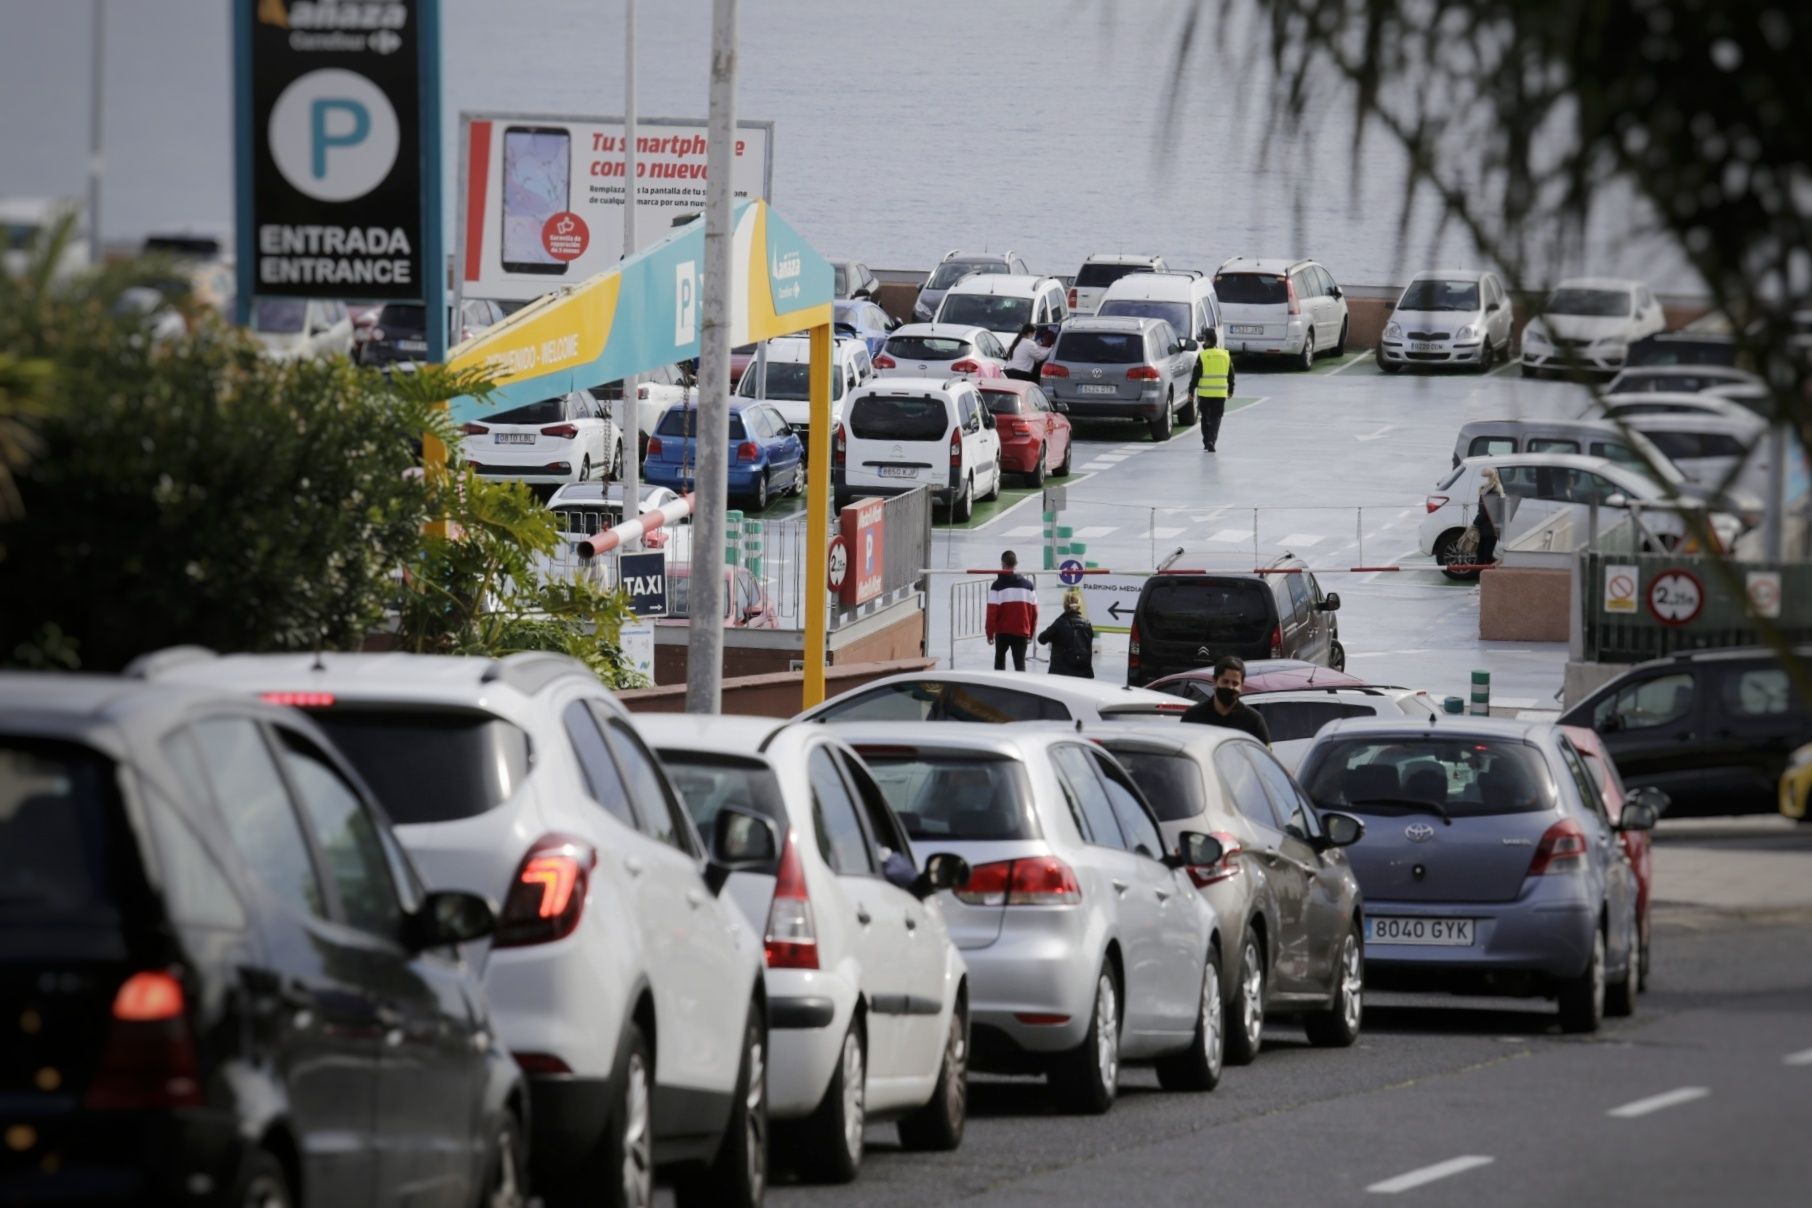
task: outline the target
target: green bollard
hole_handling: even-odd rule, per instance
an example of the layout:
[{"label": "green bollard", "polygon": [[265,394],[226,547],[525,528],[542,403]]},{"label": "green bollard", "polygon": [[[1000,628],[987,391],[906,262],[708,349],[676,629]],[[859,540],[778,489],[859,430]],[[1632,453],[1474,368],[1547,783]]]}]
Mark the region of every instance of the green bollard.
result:
[{"label": "green bollard", "polygon": [[1470,713],[1474,716],[1490,716],[1490,672],[1483,670],[1474,670],[1471,675],[1471,704]]}]

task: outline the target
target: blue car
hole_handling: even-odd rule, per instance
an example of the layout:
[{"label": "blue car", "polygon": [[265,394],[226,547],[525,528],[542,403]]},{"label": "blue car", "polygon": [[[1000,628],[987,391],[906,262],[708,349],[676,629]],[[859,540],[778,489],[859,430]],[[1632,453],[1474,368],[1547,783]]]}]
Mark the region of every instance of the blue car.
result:
[{"label": "blue car", "polygon": [[[730,402],[728,492],[754,512],[765,509],[771,496],[802,492],[804,481],[803,443],[773,404],[734,398]],[[676,403],[662,415],[649,440],[643,471],[643,482],[685,492],[695,485],[697,406],[687,403]]]},{"label": "blue car", "polygon": [[837,338],[860,339],[866,346],[871,358],[879,353],[889,333],[900,324],[878,305],[866,299],[834,301],[833,306],[833,327]]},{"label": "blue car", "polygon": [[1615,831],[1652,829],[1656,816],[1651,805],[1626,801],[1619,822],[1612,824],[1595,777],[1566,736],[1552,724],[1444,717],[1422,722],[1338,721],[1321,730],[1301,766],[1300,781],[1318,807],[1359,816],[1367,822],[1364,836],[1345,850],[1364,896],[1365,983],[1375,988],[1557,997],[1561,1027],[1567,1032],[1595,1032],[1604,1014],[1630,1015],[1637,997],[1637,885]]}]

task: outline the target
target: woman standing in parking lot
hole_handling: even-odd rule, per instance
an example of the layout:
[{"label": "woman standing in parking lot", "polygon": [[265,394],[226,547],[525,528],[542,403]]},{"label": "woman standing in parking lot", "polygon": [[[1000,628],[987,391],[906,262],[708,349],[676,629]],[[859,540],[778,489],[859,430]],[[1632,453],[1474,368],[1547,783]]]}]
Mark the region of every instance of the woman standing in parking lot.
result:
[{"label": "woman standing in parking lot", "polygon": [[1488,466],[1482,472],[1477,509],[1474,524],[1478,533],[1478,544],[1475,559],[1478,564],[1485,565],[1495,561],[1496,546],[1501,533],[1506,500],[1504,488],[1498,470]]},{"label": "woman standing in parking lot", "polygon": [[1008,364],[1004,374],[1010,378],[1037,383],[1043,362],[1049,358],[1055,340],[1029,323],[1024,325],[1008,351]]},{"label": "woman standing in parking lot", "polygon": [[1039,643],[1052,646],[1050,674],[1094,679],[1092,667],[1094,631],[1091,623],[1082,617],[1082,600],[1079,592],[1072,590],[1064,595],[1062,614],[1038,636]]}]

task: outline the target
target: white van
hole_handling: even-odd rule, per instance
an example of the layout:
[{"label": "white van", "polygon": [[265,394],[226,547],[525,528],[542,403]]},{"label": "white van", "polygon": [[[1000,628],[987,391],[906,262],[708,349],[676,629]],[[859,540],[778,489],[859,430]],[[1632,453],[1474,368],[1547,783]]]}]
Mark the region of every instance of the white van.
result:
[{"label": "white van", "polygon": [[1089,255],[1078,271],[1067,297],[1070,311],[1079,316],[1094,315],[1109,286],[1128,274],[1168,271],[1168,264],[1158,255],[1113,253]]},{"label": "white van", "polygon": [[833,486],[837,508],[858,497],[899,495],[920,486],[929,487],[935,501],[948,507],[952,523],[969,519],[976,498],[998,498],[1003,480],[1000,444],[993,417],[981,399],[975,383],[959,378],[897,378],[878,379],[852,392],[833,444]]},{"label": "white van", "polygon": [[934,322],[986,328],[1006,344],[1011,344],[1025,324],[1040,326],[1061,324],[1070,314],[1063,287],[1056,278],[1024,275],[974,275],[959,281],[946,292],[940,303]]},{"label": "white van", "polygon": [[1173,270],[1162,272],[1139,272],[1121,278],[1108,287],[1096,312],[1097,317],[1125,316],[1164,319],[1182,338],[1201,340],[1212,330],[1219,346],[1226,347],[1226,333],[1222,325],[1219,302],[1212,282],[1198,270]]},{"label": "white van", "polygon": [[[772,403],[809,450],[809,377],[810,339],[805,337],[781,337],[767,342],[765,386],[761,378],[762,359],[751,360],[733,392],[736,397],[763,398]],[[860,339],[842,339],[835,341],[830,391],[832,422],[840,421],[848,393],[874,376],[874,368],[865,344]]]}]

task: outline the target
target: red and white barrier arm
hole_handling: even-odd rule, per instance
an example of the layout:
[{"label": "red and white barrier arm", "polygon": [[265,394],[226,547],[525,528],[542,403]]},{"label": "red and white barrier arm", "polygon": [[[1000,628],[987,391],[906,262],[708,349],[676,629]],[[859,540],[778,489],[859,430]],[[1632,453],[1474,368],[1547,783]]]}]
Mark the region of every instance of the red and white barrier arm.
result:
[{"label": "red and white barrier arm", "polygon": [[687,494],[656,509],[639,515],[578,543],[577,552],[581,558],[588,558],[615,550],[626,540],[646,536],[691,514],[694,502],[694,494]]}]

